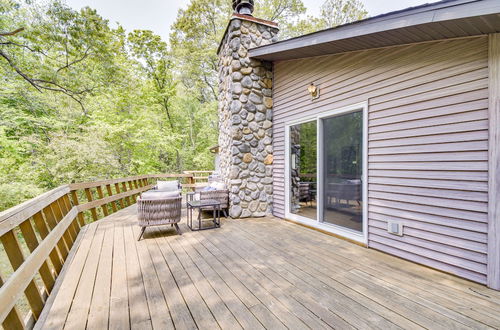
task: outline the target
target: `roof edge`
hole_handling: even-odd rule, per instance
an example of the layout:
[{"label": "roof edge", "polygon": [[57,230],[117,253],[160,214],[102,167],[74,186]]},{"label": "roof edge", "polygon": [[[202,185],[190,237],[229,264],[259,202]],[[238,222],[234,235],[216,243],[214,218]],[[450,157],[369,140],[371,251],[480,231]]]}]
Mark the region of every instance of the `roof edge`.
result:
[{"label": "roof edge", "polygon": [[[280,41],[267,45],[256,47],[249,50],[250,57],[260,58],[258,56],[263,56],[326,43],[387,31],[403,27],[409,27],[417,25],[439,21],[451,20],[457,18],[470,17],[477,16],[476,11],[498,10],[496,7],[500,8],[500,2],[497,3],[492,0],[444,0],[438,2],[425,4],[379,15],[361,20],[318,31],[300,36]],[[465,10],[471,6],[480,9],[471,11]],[[456,8],[452,11],[450,8]]]}]

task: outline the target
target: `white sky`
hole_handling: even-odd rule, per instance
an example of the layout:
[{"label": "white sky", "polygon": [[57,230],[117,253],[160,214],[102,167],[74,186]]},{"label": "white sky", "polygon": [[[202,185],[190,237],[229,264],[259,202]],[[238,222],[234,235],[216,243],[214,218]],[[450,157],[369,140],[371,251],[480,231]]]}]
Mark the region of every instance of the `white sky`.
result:
[{"label": "white sky", "polygon": [[[151,30],[162,37],[166,41],[168,41],[170,26],[175,20],[179,8],[186,8],[190,0],[66,0],[67,4],[76,9],[86,6],[96,9],[100,15],[107,19],[112,23],[119,22],[127,31],[131,31],[135,29],[146,29]],[[362,0],[371,17],[380,14],[409,7],[423,4],[429,2],[434,2],[437,0]],[[308,9],[308,14],[317,15],[320,7],[324,0],[302,0]]]}]

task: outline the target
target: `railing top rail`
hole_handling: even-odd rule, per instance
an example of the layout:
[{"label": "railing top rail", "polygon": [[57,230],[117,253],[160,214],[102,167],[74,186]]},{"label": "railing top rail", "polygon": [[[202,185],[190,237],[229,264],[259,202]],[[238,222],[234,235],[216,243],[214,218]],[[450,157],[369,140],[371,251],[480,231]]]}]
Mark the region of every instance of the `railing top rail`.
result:
[{"label": "railing top rail", "polygon": [[143,179],[151,177],[150,175],[139,175],[141,176],[136,176],[121,178],[105,180],[77,183],[69,184],[70,189],[71,191],[76,190],[88,188],[99,187],[97,186],[109,185],[117,183],[120,183],[132,180]]},{"label": "railing top rail", "polygon": [[148,185],[137,189],[131,190],[111,196],[109,196],[89,202],[78,205],[78,210],[81,212],[112,202],[135,194],[139,194],[146,190],[152,189],[154,185]]},{"label": "railing top rail", "polygon": [[211,173],[215,171],[211,170],[200,170],[194,171],[188,170],[190,171],[184,171],[184,173],[194,173],[192,174],[197,173]]},{"label": "railing top rail", "polygon": [[34,198],[15,206],[0,213],[0,236],[1,236],[10,230],[52,203],[62,196],[70,192],[70,189],[68,185],[63,185],[52,190],[46,192]]},{"label": "railing top rail", "polygon": [[143,175],[121,178],[113,179],[96,181],[77,183],[70,184],[69,186],[71,191],[80,189],[91,188],[105,185],[109,185],[117,183],[120,183],[132,180],[144,179],[151,178],[184,178],[191,177],[194,175],[185,173],[183,174],[155,174]]},{"label": "railing top rail", "polygon": [[194,176],[190,173],[183,173],[181,174],[157,174],[149,175],[150,178],[188,178]]}]

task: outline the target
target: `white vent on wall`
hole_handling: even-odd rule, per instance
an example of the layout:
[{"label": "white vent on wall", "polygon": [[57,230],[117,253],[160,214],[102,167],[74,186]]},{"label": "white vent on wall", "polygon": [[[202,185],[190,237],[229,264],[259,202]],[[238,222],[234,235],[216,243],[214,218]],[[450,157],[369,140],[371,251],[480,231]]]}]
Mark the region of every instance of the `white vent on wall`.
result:
[{"label": "white vent on wall", "polygon": [[387,224],[387,231],[391,234],[401,236],[403,236],[403,226],[401,223],[388,221]]}]

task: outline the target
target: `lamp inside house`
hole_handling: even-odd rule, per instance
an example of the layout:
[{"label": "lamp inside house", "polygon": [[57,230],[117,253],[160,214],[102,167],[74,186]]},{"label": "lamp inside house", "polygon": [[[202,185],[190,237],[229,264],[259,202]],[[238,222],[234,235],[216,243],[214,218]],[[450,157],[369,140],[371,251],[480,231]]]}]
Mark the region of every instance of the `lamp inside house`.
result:
[{"label": "lamp inside house", "polygon": [[312,101],[313,100],[319,98],[319,87],[317,86],[312,82],[311,83],[308,87],[308,91],[311,96]]}]

